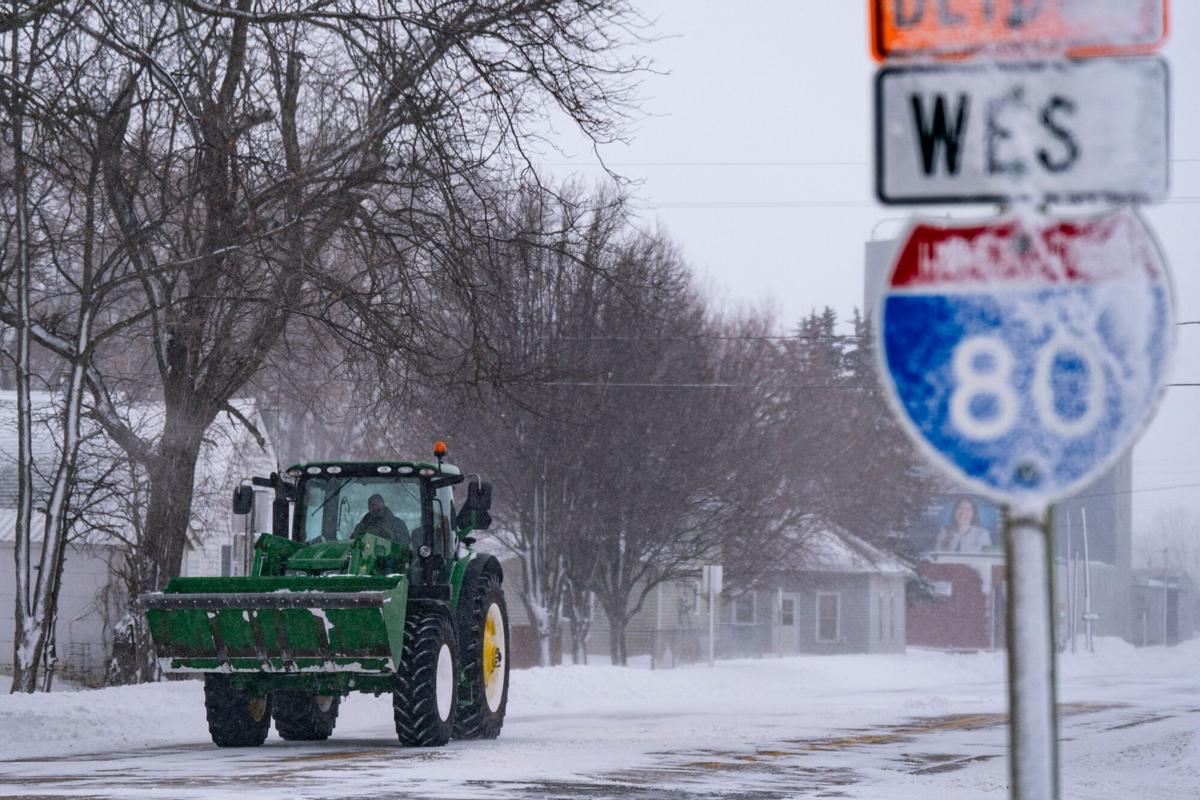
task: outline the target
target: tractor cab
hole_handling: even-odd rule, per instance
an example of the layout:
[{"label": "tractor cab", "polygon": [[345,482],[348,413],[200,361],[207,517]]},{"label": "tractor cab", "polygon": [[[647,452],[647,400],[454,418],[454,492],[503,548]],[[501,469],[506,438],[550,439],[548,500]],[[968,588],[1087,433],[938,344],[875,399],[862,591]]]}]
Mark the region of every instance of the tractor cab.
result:
[{"label": "tractor cab", "polygon": [[368,535],[389,541],[404,550],[406,559],[410,559],[415,583],[444,582],[446,569],[455,557],[459,527],[454,519],[455,509],[453,486],[464,481],[464,476],[452,465],[403,462],[362,463],[326,462],[292,466],[286,474],[295,481],[290,491],[291,505],[287,530],[282,535],[306,546],[342,543],[344,549]]},{"label": "tractor cab", "polygon": [[[474,544],[469,533],[489,527],[490,484],[475,481],[468,485],[465,500],[457,507],[453,487],[465,480],[459,468],[441,461],[445,451],[436,449],[437,463],[406,461],[372,462],[317,462],[293,465],[282,475],[251,479],[253,484],[274,488],[272,541],[260,542],[267,554],[279,550],[278,538],[292,542],[286,568],[287,574],[378,574],[405,573],[411,585],[447,585],[454,562],[462,555],[461,547]],[[242,486],[234,493],[233,512],[249,513],[254,497],[251,486]]]}]

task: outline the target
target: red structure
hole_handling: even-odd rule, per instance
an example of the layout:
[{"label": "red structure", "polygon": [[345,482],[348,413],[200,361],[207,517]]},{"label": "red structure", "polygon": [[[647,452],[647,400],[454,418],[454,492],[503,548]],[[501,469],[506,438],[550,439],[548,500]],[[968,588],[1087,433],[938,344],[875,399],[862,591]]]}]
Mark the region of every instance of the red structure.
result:
[{"label": "red structure", "polygon": [[908,602],[907,613],[908,645],[949,649],[995,649],[1003,646],[1004,568],[1001,557],[997,555],[941,556],[919,568],[919,574],[934,590],[933,598],[913,598]]}]

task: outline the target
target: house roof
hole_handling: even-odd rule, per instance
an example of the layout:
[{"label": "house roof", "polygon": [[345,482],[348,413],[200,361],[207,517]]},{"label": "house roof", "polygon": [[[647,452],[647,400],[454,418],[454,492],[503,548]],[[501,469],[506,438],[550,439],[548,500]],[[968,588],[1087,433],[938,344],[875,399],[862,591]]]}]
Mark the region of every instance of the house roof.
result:
[{"label": "house roof", "polygon": [[[3,390],[0,394],[0,509],[14,509],[17,503],[18,477],[15,467],[18,449],[18,433],[16,421],[16,392]],[[35,469],[34,482],[35,496],[45,495],[49,482],[47,473],[54,463],[57,450],[47,418],[53,411],[53,396],[47,392],[32,392],[31,403],[34,418],[32,444],[34,463],[43,468]]]},{"label": "house roof", "polygon": [[813,519],[808,521],[793,533],[793,537],[804,545],[797,550],[797,568],[802,571],[822,573],[915,576],[915,572],[907,562],[883,551],[838,525]]}]

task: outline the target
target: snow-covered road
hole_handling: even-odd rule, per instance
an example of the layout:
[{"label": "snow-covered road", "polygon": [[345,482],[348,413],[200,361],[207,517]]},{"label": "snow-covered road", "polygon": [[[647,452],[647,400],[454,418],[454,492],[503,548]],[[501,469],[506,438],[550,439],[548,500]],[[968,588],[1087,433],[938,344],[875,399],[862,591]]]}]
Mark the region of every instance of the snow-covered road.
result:
[{"label": "snow-covered road", "polygon": [[[441,750],[406,750],[395,745],[387,699],[355,696],[345,703],[334,738],[322,744],[296,744],[271,737],[262,749],[218,750],[207,739],[199,684],[191,682],[34,697],[0,697],[0,796],[32,797],[313,798],[469,797],[592,798],[724,797],[1001,798],[1006,796],[1003,660],[1000,654],[953,655],[912,651],[906,656],[865,656],[746,661],[667,671],[572,667],[515,672],[509,720],[499,741],[455,743]],[[1062,725],[1065,797],[1153,800],[1196,797],[1200,772],[1200,645],[1138,651],[1108,643],[1100,654],[1062,660]]]}]

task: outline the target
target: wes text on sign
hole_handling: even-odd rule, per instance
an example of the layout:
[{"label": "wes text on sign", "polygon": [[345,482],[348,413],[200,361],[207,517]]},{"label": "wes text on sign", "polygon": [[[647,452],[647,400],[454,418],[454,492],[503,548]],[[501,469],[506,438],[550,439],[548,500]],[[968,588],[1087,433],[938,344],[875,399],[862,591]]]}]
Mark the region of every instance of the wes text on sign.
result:
[{"label": "wes text on sign", "polygon": [[1169,154],[1168,71],[1164,60],[1151,57],[1083,61],[1021,62],[972,65],[891,67],[880,71],[876,80],[876,190],[881,201],[889,204],[1034,202],[1155,202],[1168,194]]}]

